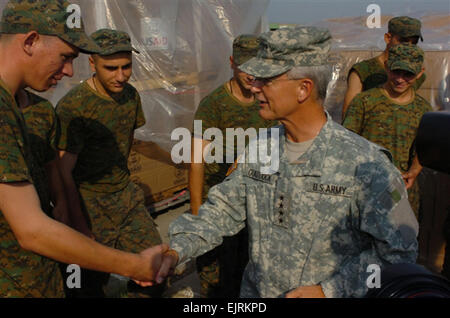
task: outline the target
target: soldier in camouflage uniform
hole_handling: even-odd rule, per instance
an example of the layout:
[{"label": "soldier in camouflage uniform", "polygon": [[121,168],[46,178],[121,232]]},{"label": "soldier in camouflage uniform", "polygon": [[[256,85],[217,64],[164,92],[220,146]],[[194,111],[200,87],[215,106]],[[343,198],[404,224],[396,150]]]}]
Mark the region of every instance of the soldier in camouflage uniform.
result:
[{"label": "soldier in camouflage uniform", "polygon": [[52,203],[52,216],[57,220],[67,225],[71,224],[70,223],[67,207],[67,202],[57,161],[57,141],[60,131],[59,122],[52,104],[47,100],[27,90],[21,90],[16,96],[17,105],[21,108],[28,131],[31,149],[37,163],[37,166],[43,170],[42,174],[45,178],[50,190],[50,199]]},{"label": "soldier in camouflage uniform", "polygon": [[11,0],[4,7],[0,24],[0,170],[0,297],[64,297],[62,280],[57,264],[51,258],[61,262],[78,264],[91,269],[113,272],[131,277],[139,281],[150,281],[154,279],[155,261],[161,260],[161,254],[168,248],[163,246],[150,249],[138,255],[114,250],[101,245],[72,230],[68,227],[50,218],[49,189],[38,163],[32,153],[30,138],[24,117],[13,97],[22,89],[28,87],[38,91],[45,91],[65,76],[73,76],[72,62],[80,52],[89,53],[98,52],[99,48],[88,37],[84,32],[82,19],[79,27],[69,28],[66,23],[71,14],[68,10],[69,2],[61,0]]},{"label": "soldier in camouflage uniform", "polygon": [[[342,116],[344,117],[350,103],[357,94],[382,85],[387,81],[387,73],[384,65],[388,58],[388,51],[393,46],[402,43],[418,44],[419,38],[423,41],[421,30],[421,23],[419,20],[405,16],[399,16],[391,19],[388,23],[388,32],[384,37],[386,44],[385,51],[380,55],[371,59],[360,62],[352,66],[349,72],[348,79],[348,86],[344,101]],[[418,90],[425,80],[427,75],[423,74],[413,85],[414,89]]]},{"label": "soldier in camouflage uniform", "polygon": [[[243,34],[233,40],[233,53],[229,60],[234,73],[233,78],[216,89],[202,100],[196,112],[194,120],[202,121],[201,135],[197,136],[194,131],[194,143],[201,143],[204,148],[212,141],[203,139],[203,135],[207,129],[218,128],[225,137],[227,128],[241,128],[245,130],[252,128],[256,129],[273,126],[273,122],[262,119],[258,114],[259,105],[251,90],[251,83],[253,77],[241,71],[238,67],[257,54],[258,44],[257,36]],[[201,293],[203,297],[237,297],[239,293],[239,287],[243,271],[248,259],[248,231],[244,229],[235,236],[225,238],[222,245],[197,259],[197,269],[199,274],[201,286]],[[197,214],[200,204],[205,201],[210,188],[224,180],[231,163],[226,163],[226,151],[233,151],[235,161],[238,152],[236,140],[233,147],[227,146],[226,139],[223,144],[223,163],[191,163],[189,178],[189,186],[191,197],[191,209],[193,214]]]},{"label": "soldier in camouflage uniform", "polygon": [[236,233],[247,223],[249,230],[250,259],[246,268],[241,288],[241,297],[361,297],[367,293],[368,265],[377,263],[381,268],[392,263],[414,263],[417,255],[417,223],[407,199],[405,187],[399,172],[386,156],[387,151],[336,124],[322,106],[330,76],[330,67],[326,65],[331,39],[328,30],[311,27],[298,27],[290,29],[282,29],[262,34],[260,38],[261,44],[258,56],[241,66],[242,70],[256,77],[252,90],[262,106],[260,114],[264,119],[278,120],[283,124],[272,130],[270,136],[250,143],[248,149],[256,146],[261,147],[269,143],[274,145],[270,164],[248,161],[237,164],[225,181],[210,190],[207,202],[201,206],[198,216],[185,214],[173,222],[169,228],[171,250],[164,259],[158,275],[163,276],[175,265],[210,250],[221,243],[222,237]]},{"label": "soldier in camouflage uniform", "polygon": [[[68,196],[71,203],[71,215],[77,224],[89,224],[94,237],[101,243],[124,251],[139,252],[150,246],[159,245],[162,241],[152,217],[145,207],[143,191],[131,181],[127,164],[135,129],[145,125],[145,120],[139,95],[135,88],[127,83],[132,73],[132,51],[138,52],[131,46],[130,38],[126,32],[105,29],[94,32],[91,36],[103,51],[99,54],[91,56],[89,60],[92,69],[95,73],[92,78],[75,87],[58,102],[56,110],[61,122],[61,135],[58,146],[61,151],[61,163],[63,171],[63,179],[69,192]],[[92,275],[93,279],[88,279],[87,284],[92,285],[85,290],[91,296],[102,296],[101,286],[107,283],[108,276],[101,273]],[[131,289],[137,289],[129,283]]]},{"label": "soldier in camouflage uniform", "polygon": [[390,48],[387,64],[388,72],[388,82],[381,87],[371,89],[356,96],[351,103],[343,123],[344,127],[389,150],[393,156],[393,162],[403,175],[408,191],[409,200],[417,218],[419,218],[420,195],[418,182],[414,182],[422,169],[415,151],[414,142],[421,119],[424,113],[432,110],[431,106],[426,100],[416,93],[412,87],[423,72],[422,64],[424,56],[423,52],[419,47],[409,44],[401,44]]}]

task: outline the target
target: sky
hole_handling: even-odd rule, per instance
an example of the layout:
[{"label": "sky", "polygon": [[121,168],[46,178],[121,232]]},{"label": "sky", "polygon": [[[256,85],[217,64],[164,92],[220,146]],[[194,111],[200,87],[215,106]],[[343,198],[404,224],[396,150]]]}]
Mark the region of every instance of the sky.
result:
[{"label": "sky", "polygon": [[423,12],[448,13],[450,18],[450,0],[354,0],[271,0],[267,11],[268,23],[296,23],[305,24],[312,23],[326,19],[332,18],[354,16],[370,16],[367,12],[367,7],[371,4],[378,4],[381,10],[381,14],[392,15],[409,15],[414,16],[414,13]]}]

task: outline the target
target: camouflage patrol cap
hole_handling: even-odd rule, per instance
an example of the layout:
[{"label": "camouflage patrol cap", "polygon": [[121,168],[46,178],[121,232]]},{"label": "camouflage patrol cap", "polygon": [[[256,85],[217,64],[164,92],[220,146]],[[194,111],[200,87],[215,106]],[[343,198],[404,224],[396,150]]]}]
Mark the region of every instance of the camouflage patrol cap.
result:
[{"label": "camouflage patrol cap", "polygon": [[74,15],[74,10],[68,7],[72,4],[65,0],[10,0],[3,9],[2,16],[0,23],[0,33],[9,34],[24,34],[31,31],[35,31],[42,35],[56,36],[78,48],[81,52],[88,53],[94,53],[99,51],[98,46],[89,38],[85,32],[82,19],[79,17],[78,23],[70,24]]},{"label": "camouflage patrol cap", "polygon": [[327,29],[312,27],[299,27],[278,29],[264,33],[259,37],[260,45],[257,57],[251,59],[239,67],[244,72],[259,78],[268,78],[280,75],[297,66],[314,66],[327,64],[328,55],[331,45],[331,35]]},{"label": "camouflage patrol cap", "polygon": [[412,73],[417,74],[421,71],[424,59],[424,53],[422,49],[416,45],[410,44],[401,44],[391,47],[389,50],[387,65],[391,71],[396,70],[404,70]]},{"label": "camouflage patrol cap", "polygon": [[399,17],[395,17],[391,19],[388,23],[388,32],[399,36],[404,38],[413,37],[419,37],[423,42],[423,38],[421,32],[421,22],[417,19],[406,16],[401,16]]},{"label": "camouflage patrol cap", "polygon": [[236,65],[240,65],[244,63],[250,59],[256,56],[258,51],[259,45],[259,41],[256,36],[247,34],[243,34],[235,38],[233,42],[233,59]]},{"label": "camouflage patrol cap", "polygon": [[139,54],[139,51],[132,47],[131,42],[130,36],[126,32],[122,31],[107,29],[100,29],[92,34],[90,36],[101,49],[100,56],[106,56],[121,52],[131,52],[133,51]]}]

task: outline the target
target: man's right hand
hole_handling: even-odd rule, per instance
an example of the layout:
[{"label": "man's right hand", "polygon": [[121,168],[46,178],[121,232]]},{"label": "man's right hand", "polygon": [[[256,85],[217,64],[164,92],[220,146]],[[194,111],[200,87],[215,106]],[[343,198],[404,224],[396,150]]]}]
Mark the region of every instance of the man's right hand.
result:
[{"label": "man's right hand", "polygon": [[162,266],[165,253],[169,250],[169,246],[166,244],[160,244],[162,245],[155,246],[142,251],[139,255],[142,261],[142,267],[138,269],[139,272],[135,275],[131,277],[137,284],[143,287],[147,287],[155,285],[155,277],[160,270]]},{"label": "man's right hand", "polygon": [[158,272],[156,276],[156,282],[159,284],[163,282],[167,277],[168,276],[173,275],[176,266],[179,260],[179,256],[177,252],[172,249],[170,249],[164,253],[162,263]]}]

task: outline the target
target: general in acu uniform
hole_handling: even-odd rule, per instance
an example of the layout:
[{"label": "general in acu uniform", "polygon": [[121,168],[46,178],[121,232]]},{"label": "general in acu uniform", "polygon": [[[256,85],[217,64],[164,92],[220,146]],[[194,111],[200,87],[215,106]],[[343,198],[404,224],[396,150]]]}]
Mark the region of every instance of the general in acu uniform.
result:
[{"label": "general in acu uniform", "polygon": [[362,297],[367,291],[367,269],[370,264],[377,264],[381,267],[393,263],[415,262],[417,254],[417,237],[418,226],[408,201],[401,175],[386,155],[387,151],[334,123],[321,106],[326,94],[329,70],[326,65],[331,39],[328,30],[311,27],[297,27],[264,33],[260,38],[261,46],[257,57],[242,65],[242,70],[256,77],[253,90],[261,104],[260,114],[264,119],[280,120],[279,132],[249,144],[249,148],[275,142],[280,152],[274,151],[270,165],[246,162],[238,164],[225,181],[210,190],[207,202],[201,206],[198,216],[184,214],[172,223],[169,230],[171,250],[163,262],[162,271],[210,250],[222,242],[222,237],[237,233],[247,222],[249,230],[249,259],[241,287],[241,297]]}]

